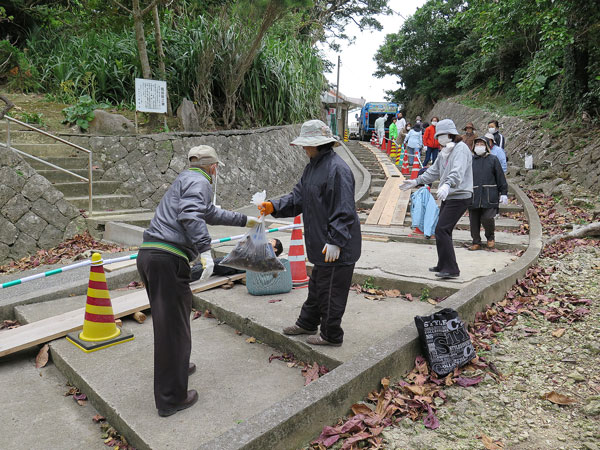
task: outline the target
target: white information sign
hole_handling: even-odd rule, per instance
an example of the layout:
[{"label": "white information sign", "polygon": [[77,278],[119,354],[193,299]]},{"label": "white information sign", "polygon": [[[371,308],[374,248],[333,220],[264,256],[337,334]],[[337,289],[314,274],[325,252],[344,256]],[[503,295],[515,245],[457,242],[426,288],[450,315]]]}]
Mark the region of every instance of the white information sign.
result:
[{"label": "white information sign", "polygon": [[167,88],[166,81],[152,80],[136,78],[135,85],[136,111],[155,113],[167,113]]}]

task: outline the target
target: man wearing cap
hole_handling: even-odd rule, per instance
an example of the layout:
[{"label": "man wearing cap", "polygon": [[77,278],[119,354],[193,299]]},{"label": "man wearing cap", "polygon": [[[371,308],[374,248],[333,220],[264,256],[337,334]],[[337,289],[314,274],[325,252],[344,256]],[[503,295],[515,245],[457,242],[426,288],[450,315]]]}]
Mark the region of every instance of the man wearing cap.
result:
[{"label": "man wearing cap", "polygon": [[[342,346],[344,332],[341,327],[342,317],[344,313],[355,264],[361,254],[361,230],[354,199],[355,183],[353,175],[347,164],[332,149],[339,144],[325,123],[319,120],[309,120],[302,125],[300,136],[292,141],[292,145],[302,146],[310,160],[292,192],[280,198],[262,203],[259,207],[261,214],[277,217],[293,217],[303,213],[305,243],[308,260],[314,265],[310,278],[307,298],[302,307],[299,318],[294,325],[284,328],[283,333],[289,335],[308,334],[307,344]],[[317,335],[318,326],[321,332]]]},{"label": "man wearing cap", "polygon": [[190,149],[188,156],[190,168],[179,175],[161,199],[150,225],[143,235],[143,241],[137,259],[137,267],[147,292],[152,310],[154,337],[154,394],[159,416],[166,417],[191,406],[198,400],[198,391],[188,389],[188,376],[195,372],[196,366],[190,362],[191,342],[190,318],[192,302],[190,264],[200,254],[204,269],[201,279],[207,279],[212,274],[211,239],[207,225],[254,226],[257,220],[239,213],[215,207],[212,202],[212,185],[216,178],[219,161],[215,150],[211,146],[201,145]]}]

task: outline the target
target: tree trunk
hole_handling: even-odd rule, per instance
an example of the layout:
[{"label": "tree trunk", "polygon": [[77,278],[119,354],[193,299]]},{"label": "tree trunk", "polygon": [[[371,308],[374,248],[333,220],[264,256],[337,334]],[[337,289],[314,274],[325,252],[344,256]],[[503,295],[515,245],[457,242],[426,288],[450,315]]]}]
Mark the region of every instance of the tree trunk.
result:
[{"label": "tree trunk", "polygon": [[[161,32],[158,5],[154,5],[153,10],[153,18],[155,30],[155,38],[157,49],[158,62],[161,79],[166,81],[166,77],[165,56],[163,48],[163,44]],[[167,113],[169,116],[173,115],[168,92],[167,88]]]},{"label": "tree trunk", "polygon": [[133,16],[135,33],[143,78],[148,79],[152,79],[152,72],[150,66],[145,38],[142,12],[140,6],[140,0],[133,0]]},{"label": "tree trunk", "polygon": [[590,236],[596,236],[600,235],[600,222],[594,222],[569,233],[554,236],[545,243],[546,246],[550,245],[560,240],[565,239],[572,239],[585,237]]}]

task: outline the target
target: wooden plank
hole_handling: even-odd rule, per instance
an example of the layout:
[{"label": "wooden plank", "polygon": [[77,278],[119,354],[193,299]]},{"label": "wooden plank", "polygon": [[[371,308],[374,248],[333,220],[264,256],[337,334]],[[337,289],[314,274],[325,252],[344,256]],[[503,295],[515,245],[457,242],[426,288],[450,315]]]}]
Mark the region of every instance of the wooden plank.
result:
[{"label": "wooden plank", "polygon": [[370,234],[362,234],[362,240],[380,242],[388,242],[390,237],[377,235]]},{"label": "wooden plank", "polygon": [[378,224],[382,226],[388,226],[391,224],[393,215],[396,208],[397,203],[402,191],[399,188],[401,182],[400,178],[395,177],[388,180],[392,185],[390,194],[388,197],[387,202],[381,215],[379,219]]},{"label": "wooden plank", "polygon": [[[62,337],[71,332],[82,329],[85,307],[28,324],[12,329],[0,332],[0,357]],[[145,290],[139,290],[130,294],[112,299],[113,312],[116,318],[127,316],[136,312],[150,308],[148,298]],[[204,291],[226,283],[244,278],[246,274],[242,273],[227,277],[218,277],[205,282],[195,282],[190,285],[194,293]]]},{"label": "wooden plank", "polygon": [[105,271],[109,273],[120,269],[132,266],[136,264],[136,260],[134,259],[135,260],[130,260],[104,265],[104,267]]},{"label": "wooden plank", "polygon": [[365,223],[365,224],[370,225],[374,225],[378,224],[381,214],[387,202],[387,199],[390,194],[393,183],[392,179],[388,179],[385,184],[376,201]]},{"label": "wooden plank", "polygon": [[395,211],[390,225],[395,226],[403,226],[411,193],[410,189],[405,191],[401,191],[401,194],[397,202]]}]

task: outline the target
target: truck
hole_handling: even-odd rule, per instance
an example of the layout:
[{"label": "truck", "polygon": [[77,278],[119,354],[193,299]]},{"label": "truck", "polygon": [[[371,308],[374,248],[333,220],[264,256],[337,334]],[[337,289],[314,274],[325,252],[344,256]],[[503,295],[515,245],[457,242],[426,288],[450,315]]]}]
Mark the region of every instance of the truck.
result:
[{"label": "truck", "polygon": [[385,123],[385,131],[388,131],[394,117],[397,117],[398,111],[398,104],[391,102],[368,102],[361,108],[360,116],[356,114],[356,118],[359,122],[359,136],[362,141],[368,141],[375,130],[374,124],[376,119],[383,116],[388,115],[388,118]]}]

